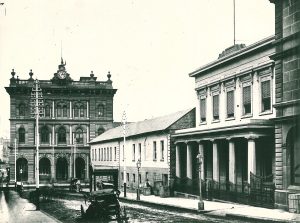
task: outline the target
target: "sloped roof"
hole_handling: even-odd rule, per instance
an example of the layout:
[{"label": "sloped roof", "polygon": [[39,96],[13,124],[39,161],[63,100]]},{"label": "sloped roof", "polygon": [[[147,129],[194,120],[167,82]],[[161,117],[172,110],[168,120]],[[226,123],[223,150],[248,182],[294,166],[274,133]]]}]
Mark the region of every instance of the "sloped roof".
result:
[{"label": "sloped roof", "polygon": [[[128,137],[141,134],[146,133],[164,130],[171,126],[173,124],[181,118],[188,113],[194,109],[192,108],[193,109],[189,109],[181,111],[168,115],[155,118],[137,122],[127,124],[126,127],[126,137]],[[97,142],[110,140],[120,138],[124,137],[123,136],[123,126],[118,126],[120,127],[113,128],[106,131],[91,141],[92,144]]]}]

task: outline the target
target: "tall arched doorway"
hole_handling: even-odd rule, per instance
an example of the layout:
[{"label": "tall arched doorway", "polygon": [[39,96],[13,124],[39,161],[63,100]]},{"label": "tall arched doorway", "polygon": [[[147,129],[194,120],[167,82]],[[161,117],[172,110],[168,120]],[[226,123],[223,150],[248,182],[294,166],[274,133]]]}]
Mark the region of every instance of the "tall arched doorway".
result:
[{"label": "tall arched doorway", "polygon": [[289,130],[286,141],[287,151],[288,149],[289,154],[288,159],[289,157],[290,169],[291,178],[290,183],[293,185],[300,185],[300,140],[299,136],[300,132],[299,127],[293,127],[293,128]]},{"label": "tall arched doorway", "polygon": [[28,161],[24,158],[19,158],[18,160],[17,158],[16,165],[17,171],[16,173],[17,177],[17,181],[27,181],[28,179]]},{"label": "tall arched doorway", "polygon": [[66,159],[67,158],[61,158],[61,157],[57,159],[56,168],[56,179],[59,180],[67,180],[68,178],[68,163]]},{"label": "tall arched doorway", "polygon": [[79,180],[84,180],[85,178],[85,162],[83,158],[79,157],[78,158],[77,157],[75,161],[76,167],[76,178],[81,179]]},{"label": "tall arched doorway", "polygon": [[39,162],[39,168],[40,180],[50,180],[51,178],[51,164],[49,159],[45,157],[43,158],[41,158]]}]

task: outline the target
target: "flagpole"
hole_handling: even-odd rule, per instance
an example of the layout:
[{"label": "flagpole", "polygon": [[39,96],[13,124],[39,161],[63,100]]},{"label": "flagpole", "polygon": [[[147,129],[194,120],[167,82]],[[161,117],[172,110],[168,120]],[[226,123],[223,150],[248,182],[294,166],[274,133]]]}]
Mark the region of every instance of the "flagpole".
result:
[{"label": "flagpole", "polygon": [[236,32],[235,27],[235,0],[233,0],[233,15],[234,29],[234,46],[236,42],[235,35],[236,35],[235,32]]}]

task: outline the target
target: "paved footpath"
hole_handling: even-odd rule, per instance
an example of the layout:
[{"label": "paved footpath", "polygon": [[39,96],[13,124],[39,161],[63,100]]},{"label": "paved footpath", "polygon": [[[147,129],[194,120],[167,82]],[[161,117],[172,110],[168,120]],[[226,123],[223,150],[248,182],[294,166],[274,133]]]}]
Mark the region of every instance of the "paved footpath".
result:
[{"label": "paved footpath", "polygon": [[13,191],[9,191],[5,193],[2,191],[0,191],[0,222],[3,223],[40,223],[38,222],[46,223],[50,223],[61,222],[56,219],[40,211],[36,211],[36,209],[35,205],[31,203],[27,200],[20,197],[17,192]]},{"label": "paved footpath", "polygon": [[[213,201],[204,201],[204,209],[203,214],[214,216],[218,216],[238,218],[242,219],[244,218],[257,220],[257,222],[265,221],[276,222],[300,222],[300,214],[296,214],[277,209],[270,209],[251,206],[234,203],[229,203]],[[146,196],[140,195],[141,202],[158,204],[175,207],[197,211],[198,205],[198,200],[178,197],[170,197],[162,198],[154,195]],[[136,193],[127,193],[127,199],[132,200],[136,200]],[[120,197],[123,198],[123,193],[121,193]]]}]

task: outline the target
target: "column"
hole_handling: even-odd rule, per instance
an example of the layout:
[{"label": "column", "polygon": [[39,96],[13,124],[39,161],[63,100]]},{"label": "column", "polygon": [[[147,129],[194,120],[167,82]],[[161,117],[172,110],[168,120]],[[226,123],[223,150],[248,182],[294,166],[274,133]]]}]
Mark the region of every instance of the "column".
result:
[{"label": "column", "polygon": [[87,100],[87,111],[86,109],[87,113],[87,118],[89,118],[89,102]]},{"label": "column", "polygon": [[86,144],[88,144],[90,139],[89,128],[89,126],[87,126],[86,140]]},{"label": "column", "polygon": [[219,182],[219,161],[218,146],[216,140],[214,140],[213,143],[213,180]]},{"label": "column", "polygon": [[86,154],[86,178],[88,181],[89,177],[89,156],[90,155]]},{"label": "column", "polygon": [[[179,145],[180,144],[176,143],[176,177],[180,178],[181,177],[180,166],[180,156]],[[125,175],[124,177],[126,177]]]},{"label": "column", "polygon": [[251,173],[256,174],[256,153],[255,142],[255,138],[253,137],[249,137],[247,138],[248,140],[248,183],[250,183],[250,172],[253,172]]},{"label": "column", "polygon": [[229,142],[229,182],[233,183],[234,185],[236,182],[236,171],[235,154],[235,145],[233,139],[227,139]]},{"label": "column", "polygon": [[[52,156],[52,160],[51,171],[51,179],[54,180],[55,176],[54,172],[55,174],[55,156],[53,152]],[[54,151],[54,146],[53,149]]]},{"label": "column", "polygon": [[187,167],[187,178],[192,179],[192,147],[190,143],[188,143],[186,144],[187,148],[187,158],[186,162],[188,163],[186,163]]},{"label": "column", "polygon": [[204,147],[203,143],[200,142],[202,141],[198,141],[199,150],[199,154],[202,155],[202,159],[201,170],[201,179],[204,180],[205,178],[204,161],[205,163],[204,156]]},{"label": "column", "polygon": [[55,145],[55,127],[53,124],[52,129],[52,136],[51,141],[52,139],[52,145]]},{"label": "column", "polygon": [[69,126],[70,131],[69,138],[69,144],[72,145],[73,143],[73,136],[72,129],[72,125]]},{"label": "column", "polygon": [[72,119],[72,101],[70,101],[70,105],[69,108],[70,106],[69,114],[69,118]]},{"label": "column", "polygon": [[52,119],[56,118],[55,117],[55,103],[53,99],[52,104]]},{"label": "column", "polygon": [[71,152],[69,159],[69,178],[70,180],[73,176],[72,171],[73,162],[71,161],[73,160],[72,157],[73,159],[72,154]]}]

